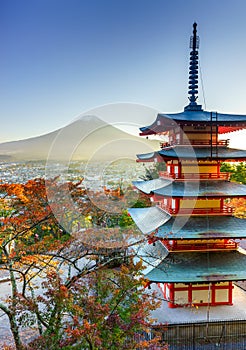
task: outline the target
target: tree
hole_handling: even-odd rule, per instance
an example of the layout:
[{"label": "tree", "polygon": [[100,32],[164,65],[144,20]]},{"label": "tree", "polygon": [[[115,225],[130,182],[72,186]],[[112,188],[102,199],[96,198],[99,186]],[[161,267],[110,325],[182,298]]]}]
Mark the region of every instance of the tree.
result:
[{"label": "tree", "polygon": [[224,162],[221,165],[220,170],[221,172],[225,172],[234,173],[235,171],[235,166],[230,163]]},{"label": "tree", "polygon": [[41,179],[29,180],[26,184],[0,184],[1,200],[1,214],[0,239],[1,269],[8,273],[11,287],[11,295],[4,301],[0,301],[0,308],[8,317],[17,350],[24,348],[20,336],[20,326],[18,320],[18,300],[17,296],[20,292],[24,297],[28,292],[32,293],[32,282],[36,277],[54,267],[57,263],[49,256],[47,256],[47,252],[51,250],[56,249],[62,244],[60,239],[62,235],[66,233],[57,223],[53,215],[47,200],[45,182]]},{"label": "tree", "polygon": [[[91,205],[89,209],[82,199],[85,194],[78,183],[61,183],[55,180],[49,180],[49,191],[53,191],[55,200],[51,203],[46,196],[47,184],[41,179],[35,179],[23,184],[0,184],[1,198],[1,222],[0,233],[1,269],[8,271],[11,288],[11,295],[0,303],[0,309],[8,316],[15,344],[17,350],[28,348],[23,342],[20,336],[20,328],[25,327],[36,327],[40,337],[38,341],[31,345],[29,349],[56,349],[81,348],[82,344],[89,349],[97,349],[100,342],[120,345],[120,339],[125,333],[125,343],[122,349],[131,341],[132,345],[135,337],[146,328],[150,312],[156,305],[153,298],[146,296],[142,287],[141,266],[132,261],[134,254],[129,247],[139,241],[139,237],[134,235],[134,230],[130,225],[128,231],[117,228],[110,229],[101,227],[74,232],[74,222],[79,221],[78,213],[96,213],[96,209]],[[68,189],[78,209],[74,214],[63,196],[63,189]],[[129,260],[121,259],[127,248],[130,253]],[[144,342],[145,350],[152,343]],[[96,335],[94,344],[92,335],[93,329]],[[67,222],[66,229],[59,222]],[[51,206],[57,211],[55,217]],[[86,333],[91,334],[88,342]],[[139,313],[134,305],[138,306]],[[128,328],[129,323],[133,326]],[[72,230],[68,232],[67,227]]]},{"label": "tree", "polygon": [[234,216],[235,216],[242,219],[246,219],[246,199],[244,198],[233,198],[230,202],[230,206],[234,207]]},{"label": "tree", "polygon": [[25,305],[28,311],[38,309],[38,317],[41,322],[46,324],[44,333],[29,346],[33,350],[64,349],[91,349],[95,350],[104,349],[151,349],[154,345],[158,344],[159,338],[148,341],[141,339],[141,333],[148,330],[150,319],[150,311],[158,306],[155,299],[144,292],[144,283],[141,273],[142,266],[140,262],[136,264],[132,262],[123,265],[118,269],[101,268],[83,276],[63,280],[57,273],[49,273],[47,281],[42,283],[43,292],[41,297],[24,299],[21,305]]},{"label": "tree", "polygon": [[236,169],[233,175],[232,174],[232,179],[237,182],[244,184],[246,184],[246,163],[240,162],[242,163],[239,163],[236,167]]},{"label": "tree", "polygon": [[150,167],[146,167],[145,170],[145,174],[142,176],[140,177],[144,180],[152,180],[158,178],[159,178],[159,171],[165,171],[166,169],[166,163],[164,162],[159,162],[155,163]]},{"label": "tree", "polygon": [[221,166],[221,172],[226,172],[231,173],[231,180],[237,182],[244,184],[246,184],[246,164],[245,162],[241,162],[238,164],[233,164],[233,165],[229,163],[222,163]]},{"label": "tree", "polygon": [[[242,184],[246,184],[246,163],[242,162],[241,163],[234,165],[229,164],[231,163],[222,163],[221,167],[221,171],[223,172],[227,172],[231,173],[231,180]],[[244,198],[233,198],[230,202],[230,207],[231,205],[234,209],[234,216],[244,219],[246,218],[246,199]]]}]

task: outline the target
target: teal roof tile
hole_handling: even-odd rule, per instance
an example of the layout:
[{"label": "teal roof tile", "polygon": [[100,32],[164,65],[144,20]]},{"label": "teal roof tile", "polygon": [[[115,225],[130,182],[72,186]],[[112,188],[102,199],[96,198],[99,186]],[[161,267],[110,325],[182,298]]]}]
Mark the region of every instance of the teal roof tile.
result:
[{"label": "teal roof tile", "polygon": [[227,239],[238,238],[246,238],[246,220],[230,216],[176,216],[178,217],[173,217],[164,224],[159,227],[155,235],[160,238],[177,239],[208,239],[223,238]]},{"label": "teal roof tile", "polygon": [[159,241],[157,241],[154,245],[152,244],[141,244],[139,247],[135,246],[136,251],[138,259],[139,258],[141,258],[145,267],[144,270],[144,274],[145,274],[150,271],[155,267],[159,265],[163,260],[163,259],[167,257],[169,253],[166,247]]},{"label": "teal roof tile", "polygon": [[141,127],[140,130],[143,133],[150,131],[153,133],[158,132],[160,124],[167,130],[174,127],[176,122],[177,125],[181,124],[185,124],[190,125],[193,123],[199,123],[208,125],[217,123],[215,125],[222,126],[231,125],[244,127],[246,124],[246,115],[238,115],[218,113],[213,112],[213,116],[211,119],[211,112],[207,111],[199,110],[193,111],[184,111],[180,113],[168,114],[164,114],[162,113],[158,114],[156,120],[150,125],[145,127]]},{"label": "teal roof tile", "polygon": [[152,207],[148,208],[130,208],[128,211],[135,223],[143,234],[150,234],[155,232],[155,236],[159,238],[179,240],[182,239],[211,239],[220,238],[229,239],[236,238],[234,239],[246,238],[246,220],[231,216],[195,216],[185,215],[173,217],[168,213],[157,207]]},{"label": "teal roof tile", "polygon": [[227,181],[219,181],[203,180],[198,181],[175,181],[165,185],[161,188],[151,190],[155,193],[162,196],[183,197],[238,197],[238,196],[242,197],[246,196],[246,185],[239,184]]},{"label": "teal roof tile", "polygon": [[146,208],[129,208],[128,211],[134,221],[142,233],[147,234],[145,233],[150,233],[154,231],[159,227],[161,226],[171,218],[171,215],[163,210],[157,207],[148,207]]},{"label": "teal roof tile", "polygon": [[214,146],[211,153],[211,147],[202,147],[182,146],[173,146],[175,147],[165,148],[157,152],[162,156],[170,158],[189,159],[207,159],[211,158],[212,153],[212,158],[225,159],[237,159],[246,158],[246,150],[242,150],[219,146],[217,150]]},{"label": "teal roof tile", "polygon": [[163,282],[172,283],[177,282],[181,283],[200,282],[229,281],[246,280],[246,255],[236,251],[232,251],[228,252],[209,252],[193,252],[171,253],[158,265],[150,270],[145,276],[148,279],[152,282]]},{"label": "teal roof tile", "polygon": [[246,160],[246,150],[242,150],[219,146],[218,149],[218,153],[216,148],[214,146],[211,153],[211,147],[204,147],[182,146],[174,146],[172,147],[168,147],[163,149],[159,151],[143,154],[137,154],[137,158],[142,161],[153,161],[161,155],[165,159],[180,159],[195,160],[193,161],[200,160],[218,159],[225,160]]},{"label": "teal roof tile", "polygon": [[[166,114],[162,113],[158,114],[157,118],[159,117],[165,119],[180,121],[193,121],[210,123],[211,121],[211,112],[207,111],[199,110],[195,111],[185,111],[180,113]],[[226,123],[233,123],[234,125],[238,123],[246,123],[246,115],[226,114],[221,113],[217,113],[217,121],[218,125]],[[213,111],[213,117],[216,115]],[[213,118],[213,123],[215,119]]]},{"label": "teal roof tile", "polygon": [[162,188],[172,183],[172,180],[162,178],[158,178],[156,179],[145,181],[133,181],[132,183],[136,188],[145,193],[148,194],[152,191],[157,189]]}]

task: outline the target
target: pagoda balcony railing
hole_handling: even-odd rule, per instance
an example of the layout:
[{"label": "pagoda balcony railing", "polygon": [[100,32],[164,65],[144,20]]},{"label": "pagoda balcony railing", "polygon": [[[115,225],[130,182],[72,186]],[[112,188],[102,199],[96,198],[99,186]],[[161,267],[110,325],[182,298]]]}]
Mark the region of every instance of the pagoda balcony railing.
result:
[{"label": "pagoda balcony railing", "polygon": [[159,176],[161,177],[180,180],[187,180],[191,179],[192,180],[197,179],[195,180],[208,179],[212,179],[229,180],[230,176],[230,173],[225,172],[217,173],[184,173],[179,176],[178,174],[171,174],[165,171],[159,171]]},{"label": "pagoda balcony railing", "polygon": [[178,241],[173,241],[163,240],[162,242],[169,251],[197,251],[218,250],[226,250],[230,249],[234,250],[237,249],[237,243],[232,240],[226,240],[223,242],[215,242],[195,244],[194,243],[188,244],[180,244],[176,242]]},{"label": "pagoda balcony railing", "polygon": [[[162,149],[165,148],[172,147],[177,145],[182,146],[192,145],[197,146],[210,146],[211,144],[211,140],[192,140],[182,141],[175,140],[177,141],[166,142],[162,142],[161,141],[160,146]],[[212,146],[229,146],[229,144],[230,140],[228,139],[224,140],[219,140],[216,142],[212,142]]]},{"label": "pagoda balcony railing", "polygon": [[170,213],[170,214],[189,215],[231,215],[235,212],[235,208],[229,206],[225,206],[222,208],[170,208],[169,206],[165,205],[161,202],[158,206],[162,209]]}]

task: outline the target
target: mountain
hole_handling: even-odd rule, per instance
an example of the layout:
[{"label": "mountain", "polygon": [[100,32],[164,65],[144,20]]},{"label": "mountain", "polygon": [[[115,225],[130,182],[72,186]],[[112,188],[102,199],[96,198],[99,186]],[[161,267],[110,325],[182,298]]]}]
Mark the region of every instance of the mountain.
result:
[{"label": "mountain", "polygon": [[23,160],[65,160],[100,160],[129,157],[135,158],[137,153],[147,153],[159,148],[158,146],[159,142],[147,140],[136,136],[131,135],[113,126],[106,123],[97,117],[93,116],[85,116],[62,128],[50,133],[40,136],[17,141],[0,143],[0,161]]}]

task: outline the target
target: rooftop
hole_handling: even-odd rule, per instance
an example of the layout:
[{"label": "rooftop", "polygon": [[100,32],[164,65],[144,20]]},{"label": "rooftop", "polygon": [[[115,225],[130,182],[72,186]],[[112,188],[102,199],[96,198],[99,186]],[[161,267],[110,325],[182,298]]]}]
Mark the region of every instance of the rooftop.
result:
[{"label": "rooftop", "polygon": [[[154,267],[144,276],[149,280],[153,282],[182,283],[206,282],[223,281],[233,281],[246,280],[246,272],[245,268],[246,260],[246,255],[237,251],[229,251],[222,254],[219,252],[183,252],[175,253],[171,252],[166,258],[155,267]],[[148,260],[146,256],[144,260]]]},{"label": "rooftop", "polygon": [[144,181],[146,180],[140,181],[133,181],[132,184],[138,189],[147,194],[149,194],[153,191],[168,185],[173,181],[169,179],[158,178],[156,179],[150,180]]},{"label": "rooftop", "polygon": [[238,197],[238,196],[242,197],[246,196],[246,185],[243,185],[227,181],[221,181],[202,180],[198,181],[174,181],[169,184],[167,182],[163,187],[156,189],[151,190],[156,194],[163,196],[182,197]]},{"label": "rooftop", "polygon": [[155,134],[164,130],[168,131],[169,130],[178,125],[197,125],[197,124],[205,126],[206,125],[219,125],[218,132],[220,133],[224,133],[241,129],[246,127],[246,115],[225,114],[200,110],[192,110],[190,111],[185,111],[180,113],[168,114],[158,114],[156,119],[154,123],[149,126],[140,128],[141,135]]},{"label": "rooftop", "polygon": [[218,159],[225,160],[229,161],[230,160],[234,161],[246,160],[246,150],[242,150],[225,147],[204,147],[184,146],[179,145],[171,147],[163,148],[162,150],[145,154],[138,154],[137,156],[139,160],[148,161],[146,160],[152,161],[160,156],[162,156],[164,160],[173,159],[185,159],[194,161],[201,160]]},{"label": "rooftop", "polygon": [[211,216],[207,215],[199,216],[189,216],[191,215],[173,217],[168,213],[157,207],[151,207],[149,208],[131,208],[127,210],[138,227],[143,234],[155,234],[156,237],[166,239],[217,239],[227,239],[236,238],[234,239],[246,238],[245,221],[244,219],[240,219],[232,216]]},{"label": "rooftop", "polygon": [[150,233],[154,231],[159,227],[166,223],[171,217],[171,215],[165,211],[157,207],[148,207],[146,208],[129,208],[128,211],[134,221],[142,233],[147,234],[145,233]]}]

